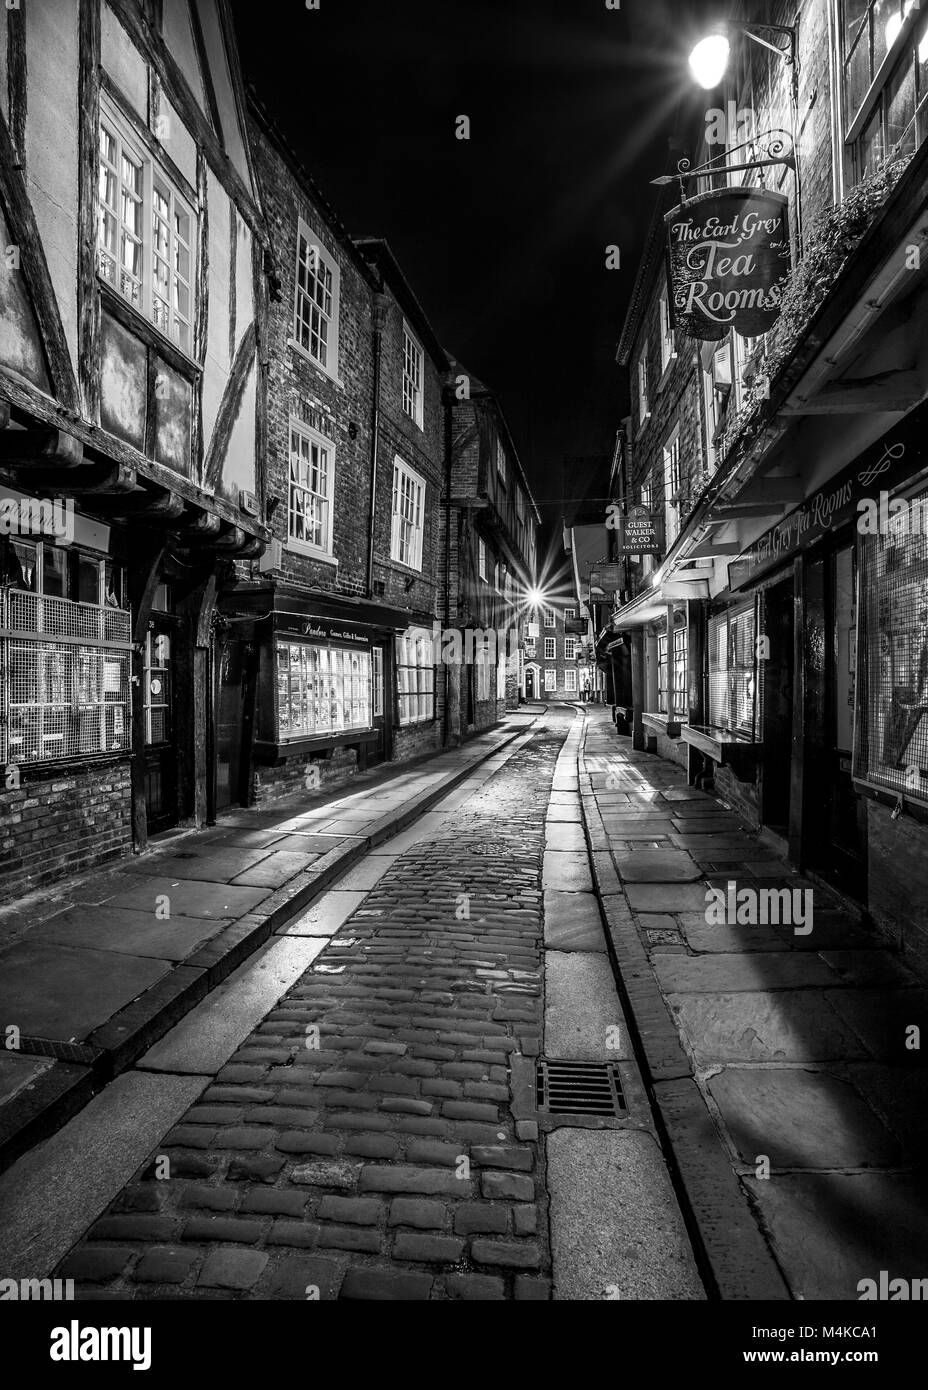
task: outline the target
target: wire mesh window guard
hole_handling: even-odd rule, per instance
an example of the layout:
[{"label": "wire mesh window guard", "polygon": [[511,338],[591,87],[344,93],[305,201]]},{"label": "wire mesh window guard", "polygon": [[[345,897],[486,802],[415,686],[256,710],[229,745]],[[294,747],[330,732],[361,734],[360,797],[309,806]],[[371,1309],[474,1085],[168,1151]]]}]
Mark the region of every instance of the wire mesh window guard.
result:
[{"label": "wire mesh window guard", "polygon": [[2,666],[2,720],[0,724],[0,760],[8,764],[41,763],[130,749],[131,703],[130,694],[131,614],[123,610],[11,589],[0,590],[0,662]]},{"label": "wire mesh window guard", "polygon": [[[859,686],[852,771],[856,780],[878,788],[928,802],[928,537],[923,526],[909,527],[907,511],[890,523],[890,534],[861,537],[859,560],[858,650],[852,649],[848,659],[857,661]],[[922,492],[918,501],[928,500],[928,493]]]},{"label": "wire mesh window guard", "polygon": [[748,605],[709,619],[709,722],[711,726],[741,734],[755,742],[761,739],[760,703],[758,696],[756,637],[757,631],[756,606],[753,598]]}]

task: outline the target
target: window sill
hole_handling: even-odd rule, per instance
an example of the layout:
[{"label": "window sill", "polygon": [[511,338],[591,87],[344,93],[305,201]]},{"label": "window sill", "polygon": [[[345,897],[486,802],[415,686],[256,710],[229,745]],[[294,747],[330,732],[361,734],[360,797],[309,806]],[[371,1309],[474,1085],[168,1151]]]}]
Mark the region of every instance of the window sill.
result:
[{"label": "window sill", "polygon": [[698,749],[720,765],[731,767],[735,770],[752,770],[762,755],[764,744],[753,742],[747,737],[717,727],[684,725],[681,734],[684,742]]},{"label": "window sill", "polygon": [[378,731],[369,727],[364,729],[297,737],[278,741],[256,740],[254,746],[255,760],[263,764],[273,763],[280,764],[295,755],[339,747],[375,743],[380,736]]},{"label": "window sill", "polygon": [[678,352],[674,351],[663,368],[661,376],[658,385],[658,392],[662,392],[671,376],[676,365],[679,359]]},{"label": "window sill", "polygon": [[202,374],[203,367],[182,348],[164,333],[148,318],[120,294],[106,278],[97,271],[97,282],[101,292],[101,303],[123,327],[140,338],[149,346],[162,355],[167,363],[186,377],[195,379]]},{"label": "window sill", "polygon": [[314,368],[323,376],[340,388],[344,387],[343,380],[337,375],[321,364],[295,339],[291,337],[287,340],[289,346],[305,361]]},{"label": "window sill", "polygon": [[680,738],[684,723],[682,719],[676,718],[660,713],[643,713],[641,722],[648,727],[664,734],[669,738],[674,739]]},{"label": "window sill", "polygon": [[340,561],[331,552],[318,549],[300,541],[291,539],[284,542],[284,551],[314,560],[337,569]]},{"label": "window sill", "polygon": [[418,566],[408,564],[391,553],[390,558],[390,563],[410,575],[421,577],[423,573],[421,561]]}]

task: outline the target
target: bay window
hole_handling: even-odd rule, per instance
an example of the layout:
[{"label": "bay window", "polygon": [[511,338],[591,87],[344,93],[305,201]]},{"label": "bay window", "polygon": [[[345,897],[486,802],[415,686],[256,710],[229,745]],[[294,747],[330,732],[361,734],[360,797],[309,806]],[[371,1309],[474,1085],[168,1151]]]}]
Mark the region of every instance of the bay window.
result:
[{"label": "bay window", "polygon": [[372,670],[369,650],[293,641],[277,641],[277,690],[278,732],[281,740],[347,732],[371,727]]},{"label": "bay window", "polygon": [[101,279],[188,355],[192,353],[193,297],[195,283],[197,222],[192,206],[145,149],[111,101],[102,97],[99,133],[97,267]]}]

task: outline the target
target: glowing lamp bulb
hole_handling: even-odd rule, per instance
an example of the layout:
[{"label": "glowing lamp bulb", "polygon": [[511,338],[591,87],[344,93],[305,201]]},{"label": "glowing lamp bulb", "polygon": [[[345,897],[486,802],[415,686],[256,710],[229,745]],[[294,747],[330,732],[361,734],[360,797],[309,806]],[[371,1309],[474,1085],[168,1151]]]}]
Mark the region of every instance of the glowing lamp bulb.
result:
[{"label": "glowing lamp bulb", "polygon": [[689,57],[689,65],[696,81],[703,89],[710,90],[718,87],[727,69],[730,53],[730,41],[725,35],[716,33],[705,38],[696,45]]}]

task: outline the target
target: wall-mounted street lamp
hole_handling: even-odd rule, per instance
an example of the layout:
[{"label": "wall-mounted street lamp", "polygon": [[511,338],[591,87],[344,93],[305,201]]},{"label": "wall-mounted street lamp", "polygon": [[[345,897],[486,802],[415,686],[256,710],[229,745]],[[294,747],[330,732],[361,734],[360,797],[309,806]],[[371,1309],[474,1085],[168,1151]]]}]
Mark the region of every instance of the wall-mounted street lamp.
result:
[{"label": "wall-mounted street lamp", "polygon": [[[727,70],[730,58],[732,32],[743,33],[754,42],[776,54],[795,70],[797,31],[794,26],[738,22],[733,21],[719,24],[693,48],[689,58],[690,68],[697,83],[708,91],[719,86]],[[762,37],[762,32],[778,35],[776,42]]]}]

